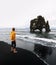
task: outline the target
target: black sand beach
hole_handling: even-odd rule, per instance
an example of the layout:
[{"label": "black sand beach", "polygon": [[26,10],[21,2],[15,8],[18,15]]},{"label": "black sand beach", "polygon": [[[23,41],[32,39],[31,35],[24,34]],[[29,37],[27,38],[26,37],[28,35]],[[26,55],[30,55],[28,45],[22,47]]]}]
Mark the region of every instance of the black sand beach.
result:
[{"label": "black sand beach", "polygon": [[10,64],[14,65],[12,64],[17,65],[48,65],[46,64],[41,60],[40,59],[40,58],[35,55],[35,54],[30,51],[20,48],[17,48],[18,53],[16,54],[12,53],[10,50],[10,45],[5,42],[1,41],[0,42],[0,64],[3,65],[8,65],[8,64],[12,65]]}]

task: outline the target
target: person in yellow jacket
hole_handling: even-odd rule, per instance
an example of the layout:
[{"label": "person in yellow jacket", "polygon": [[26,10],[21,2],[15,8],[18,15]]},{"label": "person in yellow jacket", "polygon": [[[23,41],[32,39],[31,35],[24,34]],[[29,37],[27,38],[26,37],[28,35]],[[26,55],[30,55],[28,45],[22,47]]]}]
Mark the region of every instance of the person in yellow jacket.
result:
[{"label": "person in yellow jacket", "polygon": [[11,51],[13,51],[13,53],[17,53],[16,48],[16,35],[15,28],[12,28],[12,30],[10,34],[11,44]]}]

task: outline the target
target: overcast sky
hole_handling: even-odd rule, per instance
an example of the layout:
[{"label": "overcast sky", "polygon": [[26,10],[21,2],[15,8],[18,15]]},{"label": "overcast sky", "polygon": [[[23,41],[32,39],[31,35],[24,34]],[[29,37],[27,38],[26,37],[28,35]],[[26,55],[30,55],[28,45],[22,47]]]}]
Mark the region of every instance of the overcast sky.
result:
[{"label": "overcast sky", "polygon": [[30,23],[30,20],[35,18],[39,15],[41,15],[46,19],[44,20],[49,20],[49,23],[51,27],[56,27],[56,0],[0,0],[0,27],[16,27],[21,28],[19,27],[23,28],[22,27],[24,28],[29,27]]}]

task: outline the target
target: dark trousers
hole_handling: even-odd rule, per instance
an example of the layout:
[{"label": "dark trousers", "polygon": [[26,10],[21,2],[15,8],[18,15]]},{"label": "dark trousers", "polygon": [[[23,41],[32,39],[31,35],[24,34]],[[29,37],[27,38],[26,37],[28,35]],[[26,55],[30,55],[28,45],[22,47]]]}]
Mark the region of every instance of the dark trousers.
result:
[{"label": "dark trousers", "polygon": [[11,41],[11,47],[16,48],[16,41]]}]

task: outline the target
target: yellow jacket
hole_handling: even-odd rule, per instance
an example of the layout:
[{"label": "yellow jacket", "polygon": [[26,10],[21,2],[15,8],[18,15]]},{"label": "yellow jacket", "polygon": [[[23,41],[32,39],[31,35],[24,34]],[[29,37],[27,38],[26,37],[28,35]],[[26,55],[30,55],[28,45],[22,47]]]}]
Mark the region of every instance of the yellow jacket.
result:
[{"label": "yellow jacket", "polygon": [[10,34],[10,39],[13,41],[15,41],[16,37],[16,32],[14,31],[13,30]]}]

